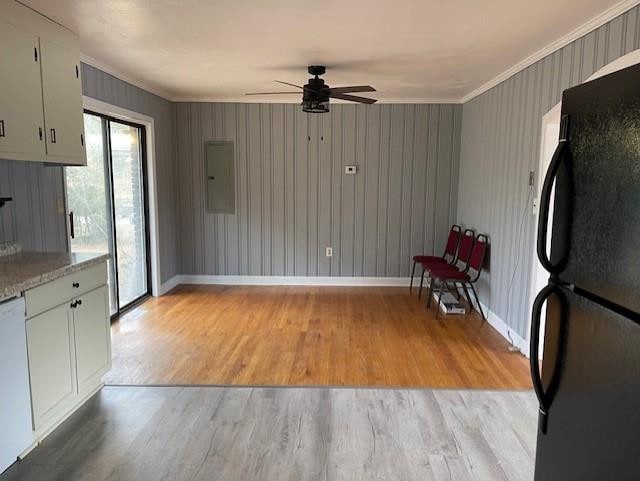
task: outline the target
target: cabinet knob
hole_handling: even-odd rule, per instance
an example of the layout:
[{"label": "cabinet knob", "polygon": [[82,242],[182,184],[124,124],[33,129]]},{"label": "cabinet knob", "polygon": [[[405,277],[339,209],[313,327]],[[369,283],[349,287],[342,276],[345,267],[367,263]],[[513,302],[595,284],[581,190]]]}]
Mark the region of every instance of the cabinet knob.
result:
[{"label": "cabinet knob", "polygon": [[77,307],[77,302],[73,301],[75,302],[71,302],[70,305],[71,308],[74,309]]},{"label": "cabinet knob", "polygon": [[79,282],[73,282],[72,285],[73,288],[79,288],[80,286]]},{"label": "cabinet knob", "polygon": [[82,305],[82,300],[80,299],[76,301],[76,305]]}]

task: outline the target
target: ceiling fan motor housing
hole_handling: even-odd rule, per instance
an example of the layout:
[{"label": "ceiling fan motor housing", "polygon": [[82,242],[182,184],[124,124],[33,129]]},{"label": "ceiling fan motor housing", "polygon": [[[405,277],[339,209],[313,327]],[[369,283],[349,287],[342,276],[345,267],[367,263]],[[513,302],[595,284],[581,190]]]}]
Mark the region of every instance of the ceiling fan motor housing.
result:
[{"label": "ceiling fan motor housing", "polygon": [[309,73],[316,76],[315,78],[311,78],[307,84],[303,86],[303,99],[302,103],[303,111],[313,113],[325,113],[330,111],[330,90],[329,86],[325,84],[324,80],[317,76],[320,75],[324,72],[324,67],[312,66],[309,69]]},{"label": "ceiling fan motor housing", "polygon": [[[310,113],[326,113],[330,111],[330,98],[334,98],[361,104],[373,104],[377,100],[358,96],[350,94],[356,92],[376,92],[374,88],[368,85],[350,86],[331,88],[319,77],[326,72],[325,66],[313,65],[308,67],[308,73],[314,76],[302,88],[298,85],[287,82],[276,80],[276,82],[298,88],[303,90],[302,111]],[[271,95],[290,94],[296,92],[267,92],[262,95]],[[249,93],[246,95],[261,95],[260,93]]]}]

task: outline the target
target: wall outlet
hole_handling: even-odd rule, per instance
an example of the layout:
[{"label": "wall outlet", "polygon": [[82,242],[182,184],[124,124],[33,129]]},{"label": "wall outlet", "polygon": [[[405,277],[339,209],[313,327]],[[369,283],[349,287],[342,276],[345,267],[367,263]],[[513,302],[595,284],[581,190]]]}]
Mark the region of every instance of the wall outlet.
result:
[{"label": "wall outlet", "polygon": [[345,174],[350,175],[355,175],[357,172],[357,166],[353,165],[347,165],[349,166],[345,166]]},{"label": "wall outlet", "polygon": [[326,247],[326,257],[332,257],[332,247]]}]

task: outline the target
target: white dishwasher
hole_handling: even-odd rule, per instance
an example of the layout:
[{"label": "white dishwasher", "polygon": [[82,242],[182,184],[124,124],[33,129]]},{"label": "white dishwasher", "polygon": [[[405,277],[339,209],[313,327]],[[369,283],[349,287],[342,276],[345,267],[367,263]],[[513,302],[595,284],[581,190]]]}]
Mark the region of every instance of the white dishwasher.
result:
[{"label": "white dishwasher", "polygon": [[33,440],[32,431],[31,406],[28,370],[25,319],[25,303],[23,297],[0,304],[0,458],[0,473],[16,461],[17,457],[31,446]]}]

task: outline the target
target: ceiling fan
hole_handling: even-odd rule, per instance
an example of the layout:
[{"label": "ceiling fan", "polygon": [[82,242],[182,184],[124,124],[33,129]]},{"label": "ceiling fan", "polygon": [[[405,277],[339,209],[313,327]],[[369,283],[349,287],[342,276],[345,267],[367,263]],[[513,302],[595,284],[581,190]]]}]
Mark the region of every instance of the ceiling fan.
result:
[{"label": "ceiling fan", "polygon": [[[339,99],[358,103],[369,104],[374,104],[377,100],[353,95],[349,95],[350,93],[369,92],[376,92],[375,88],[368,86],[348,86],[331,88],[319,76],[323,75],[326,71],[326,66],[308,66],[308,72],[315,77],[308,80],[308,83],[303,86],[276,80],[276,82],[298,88],[302,90],[303,98],[301,103],[303,112],[316,113],[324,113],[329,112],[330,98]],[[294,92],[262,92],[248,93],[245,95],[273,95],[300,94],[296,91]]]}]

